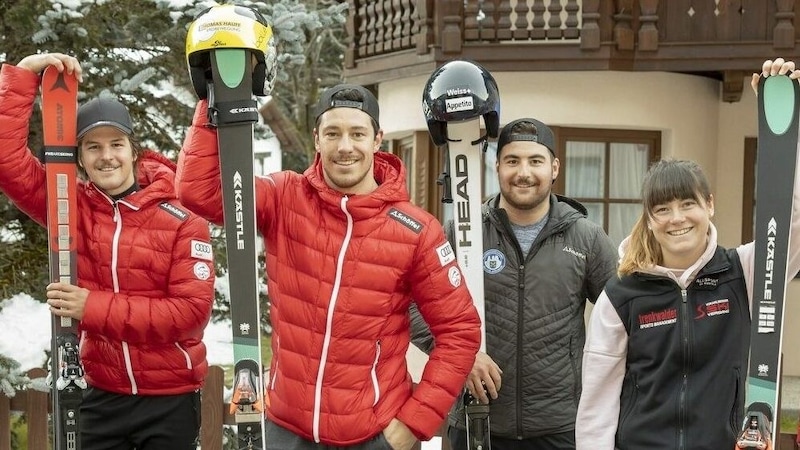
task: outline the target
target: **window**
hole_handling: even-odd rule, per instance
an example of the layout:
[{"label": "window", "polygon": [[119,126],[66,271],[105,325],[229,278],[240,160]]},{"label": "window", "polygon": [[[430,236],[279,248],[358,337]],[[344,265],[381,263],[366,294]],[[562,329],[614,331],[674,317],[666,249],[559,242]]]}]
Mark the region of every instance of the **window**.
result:
[{"label": "window", "polygon": [[581,202],[587,209],[589,219],[601,225],[616,244],[620,243],[629,233],[641,212],[640,193],[643,178],[651,162],[660,158],[660,132],[648,131],[588,129],[554,127],[559,149],[557,155],[561,163],[561,171],[553,190]]}]

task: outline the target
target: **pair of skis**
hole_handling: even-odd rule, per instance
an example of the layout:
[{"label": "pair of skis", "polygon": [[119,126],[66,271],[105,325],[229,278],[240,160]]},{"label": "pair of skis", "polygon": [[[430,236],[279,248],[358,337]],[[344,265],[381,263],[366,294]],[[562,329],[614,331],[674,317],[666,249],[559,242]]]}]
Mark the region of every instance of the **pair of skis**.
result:
[{"label": "pair of skis", "polygon": [[[482,206],[482,164],[486,137],[481,134],[480,116],[468,120],[447,122],[446,131],[448,141],[444,152],[445,170],[440,181],[443,187],[442,203],[452,204],[453,226],[452,238],[456,258],[463,273],[467,286],[480,317],[481,325],[481,339],[480,352],[486,352],[483,262]],[[465,415],[468,450],[491,450],[490,429],[490,406],[481,402],[465,391],[462,400],[465,406]],[[452,85],[453,97],[465,96],[462,85]]]},{"label": "pair of skis", "polygon": [[[235,367],[234,391],[230,406],[238,427],[239,449],[263,449],[263,392],[261,379],[261,322],[258,296],[252,134],[252,124],[258,121],[257,105],[252,94],[252,63],[248,52],[238,49],[219,49],[211,52],[212,78],[208,83],[209,109],[212,123],[218,127],[227,252],[228,256]],[[50,66],[44,73],[42,84],[42,102],[48,206],[48,235],[51,280],[77,284],[76,254],[77,212],[76,196],[77,120],[77,79]],[[71,319],[53,316],[50,377],[53,389],[54,450],[80,450],[79,408],[86,385],[79,357],[78,322]]]},{"label": "pair of skis", "polygon": [[[41,84],[43,129],[44,133],[44,162],[46,174],[47,204],[47,226],[48,232],[50,281],[77,285],[77,203],[76,199],[77,185],[76,161],[77,155],[77,79],[51,66],[44,71]],[[51,364],[48,379],[52,388],[53,446],[55,450],[80,450],[79,407],[87,385],[84,377],[79,352],[78,323],[70,318],[52,315]]]},{"label": "pair of skis", "polygon": [[253,126],[258,120],[258,110],[252,83],[253,65],[249,51],[242,49],[222,49],[210,50],[211,78],[207,82],[209,120],[217,127],[228,272],[234,353],[234,381],[230,412],[234,415],[237,426],[238,449],[256,450],[264,447],[264,418],[261,349],[261,319],[258,289],[254,180]]},{"label": "pair of skis", "polygon": [[794,187],[798,150],[798,103],[800,99],[800,88],[797,81],[785,76],[773,76],[760,79],[758,91],[758,138],[755,227],[755,255],[750,356],[746,397],[748,405],[741,431],[736,442],[736,449],[771,450],[776,449],[779,433],[779,400],[782,369],[782,340],[787,279],[787,269]]}]

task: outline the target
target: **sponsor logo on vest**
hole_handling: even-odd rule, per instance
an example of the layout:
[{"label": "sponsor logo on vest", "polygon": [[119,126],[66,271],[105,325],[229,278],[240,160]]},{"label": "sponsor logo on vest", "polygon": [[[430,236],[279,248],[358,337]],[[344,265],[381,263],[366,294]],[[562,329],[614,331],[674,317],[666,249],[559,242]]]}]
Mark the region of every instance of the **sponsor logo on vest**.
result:
[{"label": "sponsor logo on vest", "polygon": [[182,210],[174,205],[167,202],[162,202],[159,207],[184,222],[189,216],[187,212]]},{"label": "sponsor logo on vest", "polygon": [[707,288],[716,288],[718,284],[719,279],[712,277],[702,277],[704,278],[699,278],[695,280],[696,287]]},{"label": "sponsor logo on vest", "polygon": [[496,274],[500,272],[505,268],[506,264],[506,258],[503,252],[497,249],[490,249],[483,253],[483,260],[484,272],[488,274]]},{"label": "sponsor logo on vest", "polygon": [[710,317],[730,313],[730,304],[728,299],[721,299],[708,302],[697,306],[697,314],[694,319],[702,319],[706,317]]},{"label": "sponsor logo on vest", "polygon": [[640,314],[638,318],[640,329],[651,328],[660,326],[673,324],[677,322],[677,309],[672,308],[661,311],[658,311]]},{"label": "sponsor logo on vest", "polygon": [[446,266],[446,265],[455,260],[455,254],[449,242],[447,241],[440,246],[436,248],[436,252],[442,267]]},{"label": "sponsor logo on vest", "polygon": [[388,213],[388,215],[416,233],[419,234],[423,227],[422,224],[417,221],[411,217],[400,211],[394,208],[391,208]]}]

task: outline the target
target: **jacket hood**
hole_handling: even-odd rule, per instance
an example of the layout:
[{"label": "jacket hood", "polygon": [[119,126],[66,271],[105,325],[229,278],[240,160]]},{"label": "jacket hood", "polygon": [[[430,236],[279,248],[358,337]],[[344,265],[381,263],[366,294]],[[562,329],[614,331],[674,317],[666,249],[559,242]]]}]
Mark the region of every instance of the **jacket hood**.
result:
[{"label": "jacket hood", "polygon": [[379,151],[374,154],[373,175],[378,184],[378,188],[369,194],[361,195],[347,195],[328,186],[324,178],[320,152],[316,153],[313,164],[304,173],[305,178],[325,202],[334,205],[338,208],[342,198],[348,196],[348,210],[353,214],[355,219],[365,218],[371,216],[376,208],[380,208],[387,203],[396,202],[406,202],[411,199],[406,187],[405,169],[400,158],[390,153]]}]

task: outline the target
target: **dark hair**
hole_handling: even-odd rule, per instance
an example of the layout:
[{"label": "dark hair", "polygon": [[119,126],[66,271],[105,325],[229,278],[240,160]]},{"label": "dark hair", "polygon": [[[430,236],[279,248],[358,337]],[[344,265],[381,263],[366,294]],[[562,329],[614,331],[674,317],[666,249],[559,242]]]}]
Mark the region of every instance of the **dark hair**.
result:
[{"label": "dark hair", "polygon": [[691,199],[708,202],[711,198],[711,190],[706,176],[701,167],[695,161],[681,160],[661,160],[651,165],[644,179],[641,192],[643,208],[640,216],[634,225],[630,235],[627,248],[621,259],[618,269],[619,276],[631,274],[635,271],[661,263],[663,258],[660,245],[648,228],[648,221],[652,216],[652,211],[655,206],[676,200]]},{"label": "dark hair", "polygon": [[[364,95],[360,90],[353,88],[343,88],[330,95],[330,101],[359,102],[368,102]],[[376,135],[380,128],[378,123],[370,112],[361,108],[355,108],[357,109],[364,110],[370,116],[373,129]],[[315,123],[315,128],[318,128],[322,114],[333,106],[328,107],[320,110],[317,115]]]},{"label": "dark hair", "polygon": [[660,160],[652,165],[645,176],[641,192],[644,210],[649,216],[656,205],[667,203],[673,200],[692,199],[698,201],[711,199],[711,191],[708,181],[701,167],[695,161],[681,160]]}]

